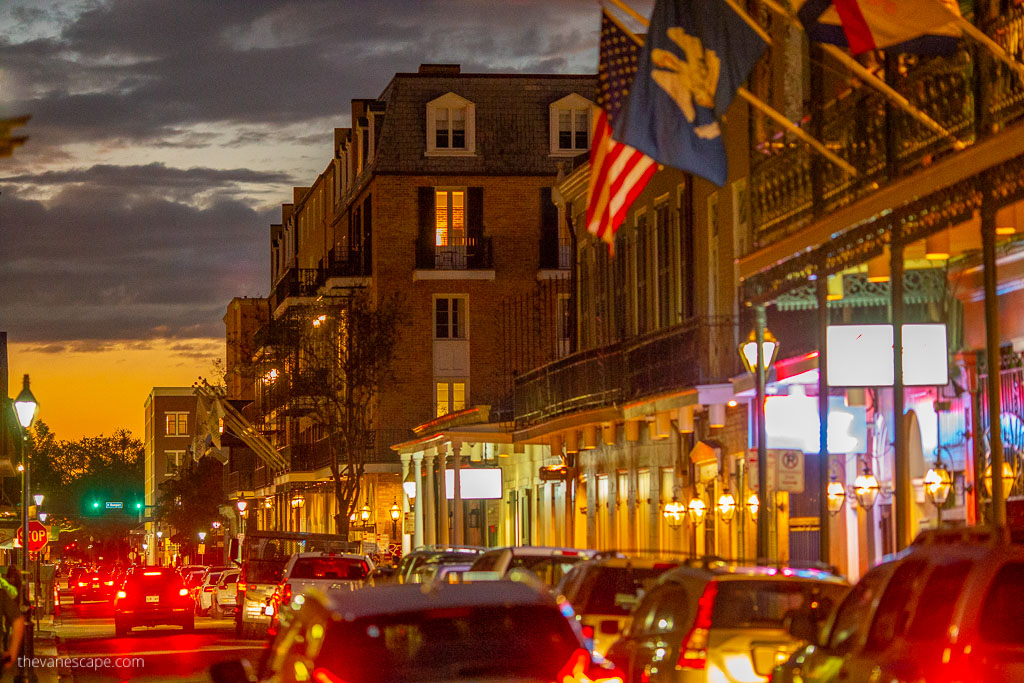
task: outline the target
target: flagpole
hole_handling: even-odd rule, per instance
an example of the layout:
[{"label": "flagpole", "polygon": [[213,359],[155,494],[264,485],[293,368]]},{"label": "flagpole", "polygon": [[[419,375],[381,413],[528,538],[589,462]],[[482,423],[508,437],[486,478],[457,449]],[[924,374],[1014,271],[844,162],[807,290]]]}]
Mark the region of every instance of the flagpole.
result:
[{"label": "flagpole", "polygon": [[855,177],[859,174],[856,168],[834,153],[829,150],[819,141],[798,126],[793,123],[779,112],[758,98],[743,86],[737,90],[737,94],[753,106],[781,125],[788,131],[807,143],[827,159],[839,167],[848,174]]},{"label": "flagpole", "polygon": [[[787,118],[769,105],[758,98],[745,87],[739,87],[737,93],[740,97],[778,123],[790,132],[808,144],[827,159],[855,178],[858,174],[857,169],[837,155],[826,148],[822,143],[794,124]],[[738,7],[733,0],[726,0],[730,7],[754,30],[758,33],[767,44],[771,44],[771,38],[752,18]],[[649,21],[621,0],[607,0],[645,27],[649,26]],[[621,28],[639,44],[643,43],[641,39],[624,27]]]},{"label": "flagpole", "polygon": [[[857,75],[920,123],[938,134],[949,138],[953,141],[955,149],[960,150],[965,148],[966,144],[954,136],[942,126],[916,107],[906,98],[872,73],[852,57],[835,46],[823,44],[825,52],[847,67],[850,71]],[[775,0],[761,0],[767,8],[796,25],[803,28],[801,22],[786,9]]]}]

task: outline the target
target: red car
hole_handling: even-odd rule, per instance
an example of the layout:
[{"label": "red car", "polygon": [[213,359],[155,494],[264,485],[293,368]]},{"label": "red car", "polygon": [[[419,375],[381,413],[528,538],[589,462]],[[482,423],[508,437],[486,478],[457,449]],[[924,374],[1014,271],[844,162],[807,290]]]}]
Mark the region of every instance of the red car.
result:
[{"label": "red car", "polygon": [[134,628],[139,626],[180,625],[186,633],[194,630],[194,604],[180,576],[174,569],[165,567],[135,567],[127,574],[123,588],[118,591],[114,604],[115,634],[119,637],[127,635]]}]

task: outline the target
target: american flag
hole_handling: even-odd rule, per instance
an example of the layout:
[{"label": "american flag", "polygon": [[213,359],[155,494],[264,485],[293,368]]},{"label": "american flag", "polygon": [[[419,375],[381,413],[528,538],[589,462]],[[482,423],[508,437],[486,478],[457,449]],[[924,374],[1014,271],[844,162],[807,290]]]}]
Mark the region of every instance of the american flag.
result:
[{"label": "american flag", "polygon": [[614,121],[627,97],[636,71],[640,46],[634,37],[603,9],[599,57],[597,103],[599,107],[590,155],[590,177],[588,187],[587,230],[610,245],[630,206],[643,189],[657,168],[657,162],[639,151],[612,139]]}]

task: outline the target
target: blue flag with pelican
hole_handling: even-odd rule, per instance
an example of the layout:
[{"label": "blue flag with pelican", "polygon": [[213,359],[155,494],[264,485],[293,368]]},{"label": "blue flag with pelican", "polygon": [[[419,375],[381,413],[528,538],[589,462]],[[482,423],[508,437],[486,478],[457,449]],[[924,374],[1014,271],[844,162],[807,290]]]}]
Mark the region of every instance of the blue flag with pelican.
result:
[{"label": "blue flag with pelican", "polygon": [[723,0],[656,0],[646,41],[628,99],[615,124],[614,138],[643,152],[660,163],[694,173],[720,186],[725,184],[727,176],[726,156],[720,123],[721,118],[765,49],[765,41]]}]

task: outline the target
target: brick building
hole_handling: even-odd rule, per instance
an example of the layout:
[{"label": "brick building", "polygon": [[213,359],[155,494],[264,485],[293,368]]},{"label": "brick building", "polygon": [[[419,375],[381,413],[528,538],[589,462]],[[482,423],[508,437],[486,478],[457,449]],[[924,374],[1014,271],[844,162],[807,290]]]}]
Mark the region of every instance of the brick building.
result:
[{"label": "brick building", "polygon": [[[150,519],[158,501],[160,484],[174,475],[177,469],[192,455],[193,437],[196,427],[196,400],[191,387],[154,387],[145,402],[145,427],[144,442],[146,519]],[[170,552],[169,530],[161,528],[155,522],[147,521],[146,534],[149,545],[149,564],[155,564],[160,556],[164,561],[173,556]],[[163,540],[157,538],[156,531],[165,531]],[[166,556],[157,555],[162,551],[168,552]]]},{"label": "brick building", "polygon": [[[504,335],[499,314],[502,302],[511,296],[528,296],[549,282],[569,278],[568,237],[551,198],[560,164],[588,149],[594,76],[494,74],[463,74],[457,65],[422,65],[417,73],[397,73],[377,100],[352,100],[352,127],[335,130],[334,158],[309,187],[294,188],[292,202],[282,206],[282,221],[270,230],[271,264],[270,321],[253,336],[255,357],[282,339],[282,331],[310,324],[332,301],[341,306],[356,291],[376,302],[397,293],[403,305],[403,319],[392,381],[380,388],[369,445],[362,503],[372,508],[371,522],[379,533],[390,532],[390,506],[404,501],[398,486],[400,465],[390,446],[412,436],[411,428],[435,418],[487,404],[497,415],[508,403]],[[329,531],[332,500],[328,490],[322,426],[296,416],[294,397],[289,397],[269,368],[257,371],[255,401],[247,414],[290,464],[283,472],[255,465],[253,496],[262,500],[259,525]]]}]

